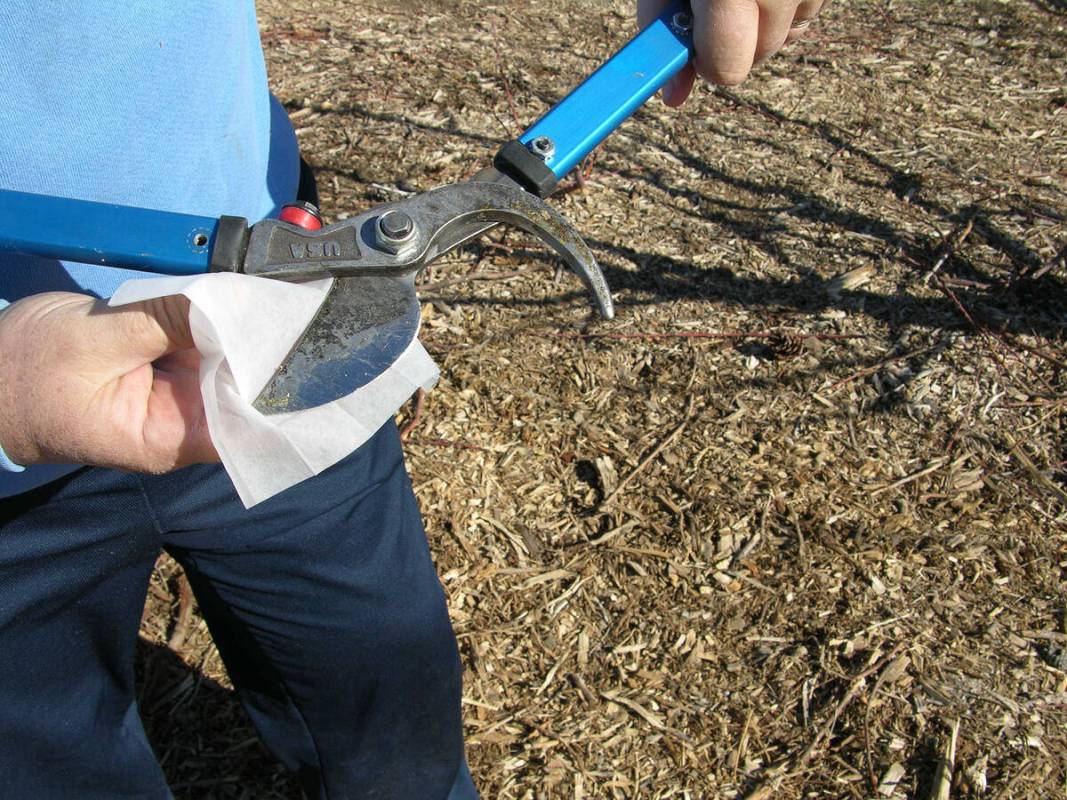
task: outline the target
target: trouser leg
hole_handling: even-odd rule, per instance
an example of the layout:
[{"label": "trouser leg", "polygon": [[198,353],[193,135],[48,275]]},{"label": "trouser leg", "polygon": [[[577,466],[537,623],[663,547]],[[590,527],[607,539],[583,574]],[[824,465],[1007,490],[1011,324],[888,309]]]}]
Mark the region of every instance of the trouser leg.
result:
[{"label": "trouser leg", "polygon": [[134,653],[148,579],[161,543],[135,478],[111,471],[86,469],[32,492],[0,501],[0,798],[58,800],[129,797],[144,798],[170,797],[164,778],[144,734],[136,708],[134,682]]},{"label": "trouser leg", "polygon": [[164,533],[165,547],[185,566],[202,610],[240,696],[269,749],[299,774],[310,797],[446,798],[472,795],[463,765],[460,708],[460,663],[444,600],[403,463],[395,428],[390,422],[354,455],[327,471],[247,511],[240,506],[224,473],[216,468],[196,468],[159,479],[145,479],[145,488]]}]

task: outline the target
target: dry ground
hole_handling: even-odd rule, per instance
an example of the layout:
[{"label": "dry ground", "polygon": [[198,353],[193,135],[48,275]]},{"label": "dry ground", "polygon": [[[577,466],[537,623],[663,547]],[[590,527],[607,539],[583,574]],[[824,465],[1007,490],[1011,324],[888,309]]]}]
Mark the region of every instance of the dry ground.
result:
[{"label": "dry ground", "polygon": [[[1062,0],[855,1],[834,4],[808,38],[733,91],[702,89],[681,113],[651,102],[585,166],[587,180],[556,203],[588,238],[616,292],[618,319],[595,320],[578,283],[524,233],[497,231],[424,274],[424,341],[443,371],[407,441],[409,464],[466,663],[465,710],[471,768],[486,798],[849,797],[1063,797],[1067,788],[1067,492],[1067,303],[1067,17]],[[408,4],[260,0],[260,18],[274,90],[290,111],[333,217],[469,175],[623,41],[631,30],[631,2],[431,2]],[[163,561],[154,578],[143,633],[143,714],[178,797],[297,797],[297,789],[261,749],[231,695],[218,657],[197,617],[176,649],[164,647],[175,626],[177,568]],[[955,771],[941,763],[954,739]]]}]

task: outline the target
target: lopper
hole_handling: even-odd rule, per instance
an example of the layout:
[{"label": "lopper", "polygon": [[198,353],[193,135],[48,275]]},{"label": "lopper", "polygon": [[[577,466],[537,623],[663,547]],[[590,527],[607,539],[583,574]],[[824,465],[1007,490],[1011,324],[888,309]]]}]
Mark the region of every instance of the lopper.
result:
[{"label": "lopper", "polygon": [[606,318],[614,316],[611,294],[593,255],[575,228],[543,199],[552,194],[563,177],[692,58],[692,19],[687,3],[676,2],[521,135],[501,147],[491,165],[466,182],[446,185],[323,227],[315,207],[300,203],[285,208],[279,217],[252,224],[240,217],[210,218],[71,199],[0,190],[0,249],[66,260],[177,275],[230,271],[291,282],[332,277],[336,279],[320,310],[253,405],[264,414],[297,411],[330,402],[357,390],[383,372],[408,346],[418,331],[419,307],[415,289],[416,274],[433,260],[499,223],[513,225],[535,235],[557,252],[586,285],[599,312]]}]

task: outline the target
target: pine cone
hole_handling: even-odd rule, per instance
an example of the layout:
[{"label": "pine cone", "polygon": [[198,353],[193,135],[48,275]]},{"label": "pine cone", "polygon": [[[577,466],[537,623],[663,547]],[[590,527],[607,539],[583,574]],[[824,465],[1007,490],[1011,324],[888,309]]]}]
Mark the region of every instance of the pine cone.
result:
[{"label": "pine cone", "polygon": [[782,359],[795,357],[801,354],[805,348],[804,337],[797,333],[789,331],[774,331],[766,340],[766,344],[774,358]]}]

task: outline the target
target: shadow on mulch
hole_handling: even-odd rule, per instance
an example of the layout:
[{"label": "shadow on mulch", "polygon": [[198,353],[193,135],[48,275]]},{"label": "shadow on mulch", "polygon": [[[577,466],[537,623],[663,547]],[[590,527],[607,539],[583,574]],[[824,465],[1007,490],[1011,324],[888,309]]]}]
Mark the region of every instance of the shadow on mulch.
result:
[{"label": "shadow on mulch", "polygon": [[[197,668],[189,666],[169,648],[140,638],[137,652],[138,702],[144,726],[176,800],[205,800],[209,798],[302,798],[303,794],[295,780],[263,746],[233,691],[206,676]],[[267,795],[262,792],[267,785],[271,790]]]},{"label": "shadow on mulch", "polygon": [[[736,274],[724,268],[702,268],[688,261],[587,237],[586,241],[597,253],[606,253],[640,267],[636,274],[601,263],[603,273],[614,290],[628,289],[647,295],[619,298],[617,306],[637,306],[703,297],[718,303],[733,302],[747,306],[772,305],[814,315],[834,308],[863,309],[865,314],[886,324],[892,332],[911,325],[938,330],[974,331],[975,327],[950,297],[917,297],[905,289],[889,296],[857,288],[835,297],[821,278],[812,274],[800,275],[791,283]],[[1057,276],[1047,272],[1032,280],[1023,273],[1017,280],[1001,284],[1001,278],[979,274],[977,266],[953,253],[946,259],[941,273],[980,283],[974,278],[984,279],[985,286],[954,288],[955,297],[977,324],[1001,333],[1037,335],[1061,341],[1067,334],[1061,311],[1067,304],[1067,285]],[[441,296],[447,300],[474,306],[552,307],[562,302],[576,302],[586,295],[582,288],[567,288],[553,296],[538,299],[509,297],[505,300],[466,296],[463,287]],[[996,231],[989,222],[991,212],[973,208],[945,217],[953,222],[969,217],[988,243],[996,242],[1003,253],[1014,255],[1029,267],[1037,258],[1030,252],[1021,260],[1018,256],[1025,246]],[[731,230],[733,234],[757,243],[784,264],[788,259],[767,238],[774,232],[769,224],[728,219],[716,214],[706,219]],[[932,263],[934,255],[925,243],[909,242],[904,234],[884,225],[881,231],[888,251],[880,257],[902,257],[915,263]],[[523,249],[514,252],[528,262],[555,263],[555,254]],[[846,226],[869,234],[872,228],[862,216]],[[834,216],[833,210],[810,211],[814,218],[826,219]],[[809,207],[817,201],[798,194],[793,199]]]}]

